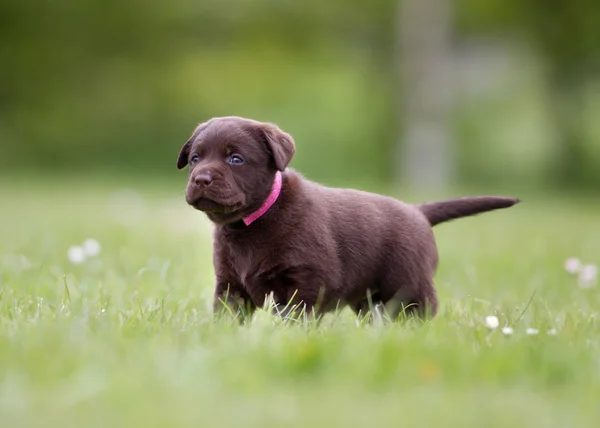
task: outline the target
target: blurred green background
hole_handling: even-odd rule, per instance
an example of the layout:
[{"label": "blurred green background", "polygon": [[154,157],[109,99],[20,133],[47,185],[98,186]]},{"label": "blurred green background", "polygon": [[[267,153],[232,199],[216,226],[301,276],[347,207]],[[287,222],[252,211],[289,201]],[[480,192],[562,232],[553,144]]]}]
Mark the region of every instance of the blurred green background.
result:
[{"label": "blurred green background", "polygon": [[[0,408],[0,427],[287,427],[474,427],[597,428],[600,417],[600,297],[597,274],[600,236],[600,8],[597,0],[171,0],[0,0]],[[524,199],[520,206],[435,228],[441,264],[435,279],[440,298],[440,314],[429,323],[370,324],[358,322],[350,310],[328,316],[321,324],[284,322],[260,310],[250,326],[212,322],[213,271],[210,221],[184,203],[186,174],[176,169],[177,153],[198,123],[217,115],[240,115],[276,123],[294,136],[299,150],[291,165],[316,181],[389,193],[411,202],[472,193],[503,193]],[[580,274],[565,271],[566,259],[582,264]],[[81,256],[91,237],[98,247],[95,255]],[[498,317],[498,329],[486,327],[489,315]],[[582,280],[583,264],[594,277]]]},{"label": "blurred green background", "polygon": [[66,0],[58,1],[6,0],[0,3],[0,166],[3,177],[71,175],[125,175],[181,180],[174,167],[177,152],[197,123],[217,115],[240,115],[277,123],[295,137],[299,149],[292,165],[309,177],[332,185],[375,186],[403,185],[440,188],[447,184],[599,190],[600,178],[600,81],[597,67],[600,56],[600,9],[593,0],[327,0],[224,0],[214,1]]}]

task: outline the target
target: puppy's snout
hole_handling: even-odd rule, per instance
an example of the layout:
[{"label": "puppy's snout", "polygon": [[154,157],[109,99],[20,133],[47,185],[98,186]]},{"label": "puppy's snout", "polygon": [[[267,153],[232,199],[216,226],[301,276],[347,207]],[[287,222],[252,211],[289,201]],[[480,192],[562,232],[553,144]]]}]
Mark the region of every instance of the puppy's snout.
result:
[{"label": "puppy's snout", "polygon": [[205,173],[200,173],[196,174],[193,178],[193,182],[198,186],[207,186],[211,184],[213,179],[212,175],[208,173],[203,172]]}]

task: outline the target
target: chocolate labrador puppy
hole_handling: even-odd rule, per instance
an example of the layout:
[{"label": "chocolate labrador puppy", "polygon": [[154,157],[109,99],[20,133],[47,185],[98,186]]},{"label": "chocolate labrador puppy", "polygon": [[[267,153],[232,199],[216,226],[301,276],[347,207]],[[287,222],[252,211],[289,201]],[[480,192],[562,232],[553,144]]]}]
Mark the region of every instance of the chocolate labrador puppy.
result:
[{"label": "chocolate labrador puppy", "polygon": [[189,165],[189,180],[186,192],[186,203],[205,213],[214,224],[215,311],[227,307],[229,311],[248,313],[263,305],[267,296],[271,294],[278,309],[301,308],[313,313],[323,313],[348,305],[357,313],[366,312],[375,305],[382,304],[395,315],[404,310],[423,316],[434,316],[439,306],[433,280],[439,258],[431,226],[450,220],[515,205],[519,199],[490,196],[472,197],[413,205],[388,197],[356,190],[328,188],[308,180],[287,167],[295,152],[294,139],[275,125],[238,117],[212,118],[199,125],[181,150],[177,163],[179,170]]}]

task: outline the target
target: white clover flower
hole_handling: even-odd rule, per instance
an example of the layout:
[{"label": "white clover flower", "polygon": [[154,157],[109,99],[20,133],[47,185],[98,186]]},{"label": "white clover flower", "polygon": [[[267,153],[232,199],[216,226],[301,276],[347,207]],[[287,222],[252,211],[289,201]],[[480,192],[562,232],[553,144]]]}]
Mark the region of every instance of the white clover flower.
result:
[{"label": "white clover flower", "polygon": [[582,267],[582,262],[578,259],[573,257],[566,260],[564,266],[566,271],[571,274],[576,274],[580,272]]},{"label": "white clover flower", "polygon": [[512,335],[514,331],[513,328],[507,326],[502,328],[502,332],[503,334],[509,336],[507,335]]},{"label": "white clover flower", "polygon": [[579,283],[580,287],[585,288],[591,288],[595,284],[597,277],[598,271],[598,267],[594,265],[586,265],[581,268],[579,275]]},{"label": "white clover flower", "polygon": [[67,256],[68,258],[71,263],[76,264],[80,264],[84,262],[86,258],[86,255],[83,247],[79,246],[72,246],[68,249]]},{"label": "white clover flower", "polygon": [[497,317],[495,316],[487,316],[485,319],[485,323],[488,328],[492,329],[496,329],[499,325],[499,321]]},{"label": "white clover flower", "polygon": [[101,246],[99,242],[97,240],[93,239],[86,239],[83,244],[83,249],[86,256],[90,257],[94,257],[99,255],[101,251]]},{"label": "white clover flower", "polygon": [[547,331],[547,334],[550,335],[554,336],[558,334],[557,330],[554,328],[551,329]]},{"label": "white clover flower", "polygon": [[537,335],[539,332],[539,330],[535,328],[527,328],[526,330],[526,334],[531,336],[533,335]]}]

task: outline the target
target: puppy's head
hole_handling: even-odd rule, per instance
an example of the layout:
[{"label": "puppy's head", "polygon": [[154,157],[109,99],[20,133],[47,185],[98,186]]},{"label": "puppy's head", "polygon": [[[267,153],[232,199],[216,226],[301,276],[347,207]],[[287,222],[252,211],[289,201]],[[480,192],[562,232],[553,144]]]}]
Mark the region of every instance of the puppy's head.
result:
[{"label": "puppy's head", "polygon": [[287,167],[295,152],[295,145],[291,136],[272,124],[236,117],[224,117],[212,119],[199,125],[181,150],[176,166],[181,169],[189,165],[189,178],[186,193],[186,202],[195,208],[206,213],[210,220],[218,224],[225,224],[238,221],[259,208],[268,196],[277,170],[282,171]]}]

